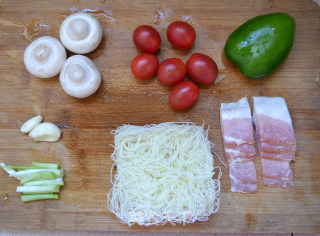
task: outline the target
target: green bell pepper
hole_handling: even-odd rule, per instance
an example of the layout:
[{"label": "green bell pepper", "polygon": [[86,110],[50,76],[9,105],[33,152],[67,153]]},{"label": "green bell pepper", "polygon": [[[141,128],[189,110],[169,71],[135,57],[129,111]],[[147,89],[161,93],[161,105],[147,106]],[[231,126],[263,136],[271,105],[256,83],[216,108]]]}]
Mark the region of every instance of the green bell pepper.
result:
[{"label": "green bell pepper", "polygon": [[274,13],[270,14],[258,16],[244,23],[230,35],[226,43],[224,50],[226,57],[231,61],[237,64],[242,74],[250,78],[255,79],[266,77],[277,69],[286,58],[293,44],[295,29],[295,22],[292,17],[284,13]]}]

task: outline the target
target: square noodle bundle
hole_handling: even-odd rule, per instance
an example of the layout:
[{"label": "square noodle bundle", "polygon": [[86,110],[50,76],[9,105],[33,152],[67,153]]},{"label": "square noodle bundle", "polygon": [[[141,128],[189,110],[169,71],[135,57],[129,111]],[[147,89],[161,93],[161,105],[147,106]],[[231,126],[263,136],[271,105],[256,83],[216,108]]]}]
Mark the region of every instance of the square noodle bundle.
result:
[{"label": "square noodle bundle", "polygon": [[[124,223],[129,225],[137,224],[146,226],[170,222],[175,223],[192,223],[196,221],[206,221],[211,214],[218,211],[220,203],[219,195],[221,170],[216,179],[213,178],[215,169],[211,149],[214,145],[208,139],[208,131],[202,126],[197,126],[192,123],[174,123],[170,122],[156,125],[137,126],[129,125],[123,125],[112,132],[115,136],[115,142],[114,151],[111,157],[114,161],[111,171],[111,182],[113,186],[108,194],[108,209],[113,213]],[[112,171],[115,165],[118,170],[113,177]]]}]

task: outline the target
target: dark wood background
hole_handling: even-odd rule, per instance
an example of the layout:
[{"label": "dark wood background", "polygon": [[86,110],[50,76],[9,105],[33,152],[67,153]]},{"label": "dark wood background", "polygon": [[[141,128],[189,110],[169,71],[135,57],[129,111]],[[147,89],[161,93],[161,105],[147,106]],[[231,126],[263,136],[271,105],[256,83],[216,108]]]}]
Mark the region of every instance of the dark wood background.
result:
[{"label": "dark wood background", "polygon": [[[28,164],[32,161],[57,162],[66,170],[65,184],[58,201],[43,201],[23,204],[15,191],[18,181],[9,177],[4,171],[0,171],[0,227],[116,231],[231,232],[320,232],[320,91],[319,87],[320,59],[320,6],[314,1],[258,1],[254,0],[224,1],[92,1],[86,0],[64,1],[37,1],[3,0],[0,4],[0,160],[8,164]],[[257,195],[231,194],[227,168],[222,167],[221,209],[207,221],[185,226],[168,224],[164,226],[144,227],[123,225],[115,216],[109,213],[106,207],[106,194],[111,186],[109,178],[113,138],[110,132],[123,124],[141,125],[173,121],[187,121],[210,126],[209,139],[215,143],[215,151],[224,157],[219,120],[219,102],[231,102],[247,95],[252,104],[251,96],[281,96],[286,99],[292,118],[297,140],[297,160],[292,165],[295,186],[291,188],[267,188],[263,186],[259,156],[256,161],[259,185]],[[84,9],[94,14],[103,26],[103,39],[98,49],[88,55],[97,65],[101,71],[103,80],[99,90],[93,96],[83,99],[76,99],[64,94],[57,77],[50,79],[37,79],[27,72],[23,63],[23,52],[31,40],[43,35],[58,37],[60,24],[68,14]],[[133,29],[142,24],[152,25],[158,29],[162,38],[162,46],[158,54],[160,62],[169,57],[178,57],[185,61],[192,53],[199,52],[208,54],[217,62],[222,80],[215,84],[200,87],[200,99],[192,109],[180,112],[173,111],[168,104],[169,88],[159,83],[156,78],[143,82],[135,79],[130,72],[130,62],[138,53],[132,41]],[[289,13],[296,21],[296,32],[293,48],[284,64],[269,78],[253,81],[242,76],[234,65],[227,61],[222,49],[229,34],[245,21],[257,15],[279,11]],[[36,143],[27,136],[20,133],[19,128],[23,122],[41,112],[45,120],[59,125],[63,134],[61,140],[55,143]],[[166,37],[166,26],[174,20],[185,20],[193,25],[197,33],[196,43],[190,50],[184,51],[173,49]],[[10,197],[4,201],[5,193]],[[216,159],[216,165],[222,165]]]}]

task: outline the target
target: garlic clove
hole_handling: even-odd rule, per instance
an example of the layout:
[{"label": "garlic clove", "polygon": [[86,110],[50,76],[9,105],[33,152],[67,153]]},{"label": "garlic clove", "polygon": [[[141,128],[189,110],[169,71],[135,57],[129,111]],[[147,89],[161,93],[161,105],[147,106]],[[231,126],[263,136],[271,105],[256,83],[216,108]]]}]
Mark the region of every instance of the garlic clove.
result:
[{"label": "garlic clove", "polygon": [[32,118],[25,122],[21,127],[20,131],[23,133],[28,133],[33,130],[36,126],[42,122],[43,118],[41,115],[39,115],[37,116]]},{"label": "garlic clove", "polygon": [[55,125],[51,123],[47,122],[45,122],[36,126],[29,134],[30,137],[33,138],[34,141],[41,141],[54,142],[58,140],[59,140],[61,134],[61,130]]}]

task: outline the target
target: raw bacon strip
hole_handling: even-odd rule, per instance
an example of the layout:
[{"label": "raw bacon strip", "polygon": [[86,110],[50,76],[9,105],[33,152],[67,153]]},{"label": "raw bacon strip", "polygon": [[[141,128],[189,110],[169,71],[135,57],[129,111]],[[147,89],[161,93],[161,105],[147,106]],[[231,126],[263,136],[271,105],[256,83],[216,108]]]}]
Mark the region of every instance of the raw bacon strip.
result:
[{"label": "raw bacon strip", "polygon": [[229,167],[229,175],[231,182],[231,192],[249,193],[253,193],[257,192],[257,182],[256,171],[253,160],[255,154],[252,123],[250,106],[246,97],[245,97],[234,103],[222,103],[220,112],[221,126],[223,136],[225,152]]},{"label": "raw bacon strip", "polygon": [[[288,145],[292,144],[295,145],[295,141],[294,132],[291,123],[292,122],[284,100],[281,103],[281,100],[274,100],[274,105],[260,104],[264,100],[259,99],[255,102],[259,104],[256,111],[259,115],[259,132],[263,134],[263,136],[259,136],[261,142],[265,142],[270,144],[281,145]],[[266,112],[272,107],[272,111]],[[282,106],[283,110],[280,108]]]},{"label": "raw bacon strip", "polygon": [[255,155],[255,150],[253,145],[251,144],[242,144],[242,145],[231,148],[225,147],[225,151],[226,157],[229,163],[229,159],[231,161],[236,158],[239,157],[240,157],[253,160],[253,159]]},{"label": "raw bacon strip", "polygon": [[269,153],[260,151],[260,157],[266,159],[272,160],[287,161],[294,161],[295,159],[295,155],[290,153]]},{"label": "raw bacon strip", "polygon": [[[261,151],[272,153],[289,153],[294,154],[296,151],[296,145],[280,145],[270,144],[265,142],[261,142],[260,140],[260,144],[259,146]],[[258,141],[259,143],[259,140]]]},{"label": "raw bacon strip", "polygon": [[254,103],[254,112],[253,116],[257,134],[258,147],[260,152],[263,174],[263,180],[265,185],[272,187],[278,186],[282,187],[293,186],[293,175],[289,163],[293,160],[295,160],[296,144],[291,118],[284,99],[279,97],[270,98],[266,97],[253,97]]},{"label": "raw bacon strip", "polygon": [[271,187],[283,187],[294,186],[293,181],[291,179],[287,180],[275,179],[271,178],[263,177],[263,181],[266,186]]},{"label": "raw bacon strip", "polygon": [[230,165],[229,166],[229,174],[231,182],[231,191],[234,192],[249,193],[253,193],[257,192],[257,185],[256,170],[253,161],[243,161],[239,162],[234,162]]},{"label": "raw bacon strip", "polygon": [[283,161],[271,160],[262,158],[261,160],[263,171],[263,175],[264,177],[280,179],[284,180],[293,179],[293,175],[288,161]]}]

